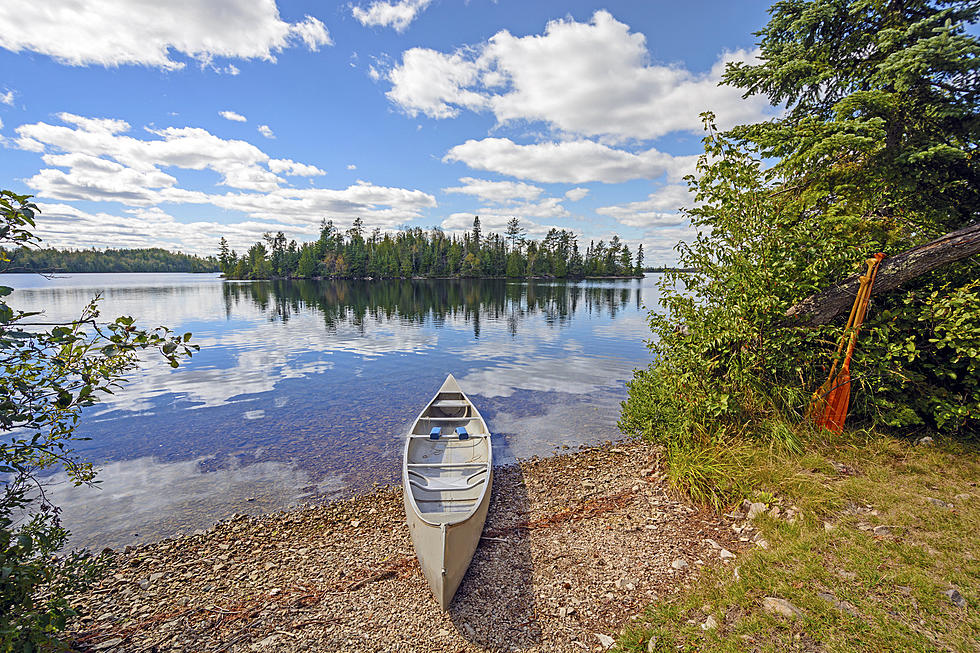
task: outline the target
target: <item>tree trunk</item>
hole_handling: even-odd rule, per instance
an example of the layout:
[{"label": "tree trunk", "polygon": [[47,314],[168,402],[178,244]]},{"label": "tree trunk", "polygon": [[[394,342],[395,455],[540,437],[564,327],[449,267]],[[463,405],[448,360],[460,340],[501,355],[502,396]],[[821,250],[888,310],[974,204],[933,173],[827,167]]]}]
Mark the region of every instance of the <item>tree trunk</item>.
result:
[{"label": "tree trunk", "polygon": [[[944,235],[938,239],[884,259],[880,265],[873,291],[877,293],[893,290],[912,279],[944,265],[967,258],[980,252],[980,224],[975,224]],[[794,320],[797,324],[813,326],[827,324],[838,315],[847,312],[852,305],[859,283],[860,274],[855,274],[839,284],[803,300],[786,311],[785,316]]]}]

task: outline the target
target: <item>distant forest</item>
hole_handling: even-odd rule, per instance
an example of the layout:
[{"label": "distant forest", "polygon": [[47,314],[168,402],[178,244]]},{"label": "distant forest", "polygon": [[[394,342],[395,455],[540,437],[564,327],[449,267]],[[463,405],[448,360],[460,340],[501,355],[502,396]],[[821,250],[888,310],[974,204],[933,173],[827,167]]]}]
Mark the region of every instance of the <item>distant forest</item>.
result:
[{"label": "distant forest", "polygon": [[75,250],[20,248],[5,252],[10,261],[5,272],[61,272],[70,273],[93,272],[218,272],[218,264],[214,257],[203,258],[187,254],[171,252],[160,248],[135,249]]},{"label": "distant forest", "polygon": [[588,276],[643,276],[643,252],[641,244],[634,257],[628,246],[615,236],[608,242],[591,242],[584,252],[580,251],[576,235],[568,230],[551,229],[541,241],[527,239],[517,217],[511,220],[504,235],[482,232],[479,218],[475,216],[472,229],[461,236],[449,236],[439,229],[414,228],[383,235],[378,228],[366,237],[359,217],[347,231],[338,230],[332,221],[322,222],[319,240],[301,244],[287,240],[282,232],[267,235],[241,255],[230,249],[224,237],[219,244],[218,264],[228,279],[311,278],[440,278],[448,277],[577,278]]}]

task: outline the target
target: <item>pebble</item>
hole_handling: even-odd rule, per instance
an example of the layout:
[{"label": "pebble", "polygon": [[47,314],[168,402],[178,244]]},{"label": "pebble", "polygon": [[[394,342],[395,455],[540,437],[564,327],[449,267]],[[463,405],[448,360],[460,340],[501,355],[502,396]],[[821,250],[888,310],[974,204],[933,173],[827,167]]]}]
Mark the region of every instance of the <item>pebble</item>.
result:
[{"label": "pebble", "polygon": [[759,503],[757,502],[750,505],[747,515],[747,519],[751,521],[766,511],[766,505],[763,503]]},{"label": "pebble", "polygon": [[872,530],[873,533],[878,536],[887,536],[892,534],[892,528],[888,526],[880,525],[879,526],[875,526]]},{"label": "pebble", "polygon": [[597,638],[604,649],[610,648],[615,642],[614,638],[608,635],[599,633],[595,633],[596,638]]},{"label": "pebble", "polygon": [[709,615],[706,619],[701,625],[701,629],[706,631],[710,630],[714,630],[719,626],[716,620],[713,616]]},{"label": "pebble", "polygon": [[860,617],[857,610],[853,605],[847,602],[838,600],[834,595],[827,593],[818,593],[817,597],[825,601],[840,610],[846,612],[856,618]]},{"label": "pebble", "polygon": [[658,637],[655,636],[648,640],[646,648],[647,653],[655,653],[657,647],[658,641]]},{"label": "pebble", "polygon": [[937,498],[931,497],[925,497],[927,501],[937,507],[944,508],[952,508],[952,505],[944,501]]},{"label": "pebble", "polygon": [[788,601],[784,599],[776,597],[764,597],[762,605],[763,609],[769,613],[783,616],[792,619],[800,617],[802,613],[799,609]]},{"label": "pebble", "polygon": [[91,648],[92,651],[99,651],[108,650],[116,647],[124,641],[122,637],[118,637],[107,640],[96,645]]},{"label": "pebble", "polygon": [[671,563],[671,567],[677,570],[683,569],[689,566],[688,565],[687,561],[681,558],[677,558]]},{"label": "pebble", "polygon": [[720,558],[725,561],[733,559],[737,556],[730,551],[726,549],[722,549],[719,553]]},{"label": "pebble", "polygon": [[929,436],[919,437],[915,442],[915,445],[920,446],[930,446],[934,444],[934,439]]},{"label": "pebble", "polygon": [[955,588],[945,591],[944,594],[950,601],[954,605],[961,608],[966,608],[967,603],[964,597]]}]

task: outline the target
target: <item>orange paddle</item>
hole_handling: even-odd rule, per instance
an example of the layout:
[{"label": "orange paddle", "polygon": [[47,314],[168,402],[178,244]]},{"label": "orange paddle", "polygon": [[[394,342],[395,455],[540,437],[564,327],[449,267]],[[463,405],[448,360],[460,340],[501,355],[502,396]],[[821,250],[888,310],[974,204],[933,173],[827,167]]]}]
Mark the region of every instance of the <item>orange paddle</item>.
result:
[{"label": "orange paddle", "polygon": [[[827,380],[815,394],[810,408],[820,413],[816,420],[817,425],[836,433],[842,432],[848,409],[851,390],[850,363],[860,329],[866,314],[878,268],[884,254],[879,252],[875,257],[866,261],[868,268],[867,274],[861,277],[858,293]],[[847,351],[839,371],[835,367],[845,342],[848,342]]]}]

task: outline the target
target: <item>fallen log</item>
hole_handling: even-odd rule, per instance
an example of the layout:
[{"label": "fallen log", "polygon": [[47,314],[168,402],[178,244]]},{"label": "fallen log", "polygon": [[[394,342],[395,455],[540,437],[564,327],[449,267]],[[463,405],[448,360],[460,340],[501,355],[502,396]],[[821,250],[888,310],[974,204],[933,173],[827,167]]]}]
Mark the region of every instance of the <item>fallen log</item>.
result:
[{"label": "fallen log", "polygon": [[[935,240],[884,259],[878,270],[874,293],[880,293],[890,291],[915,278],[942,266],[970,257],[980,252],[980,224],[974,224],[949,233]],[[785,316],[800,325],[816,326],[826,324],[849,309],[853,303],[859,284],[860,273],[856,273],[839,284],[807,298],[787,310]]]}]

